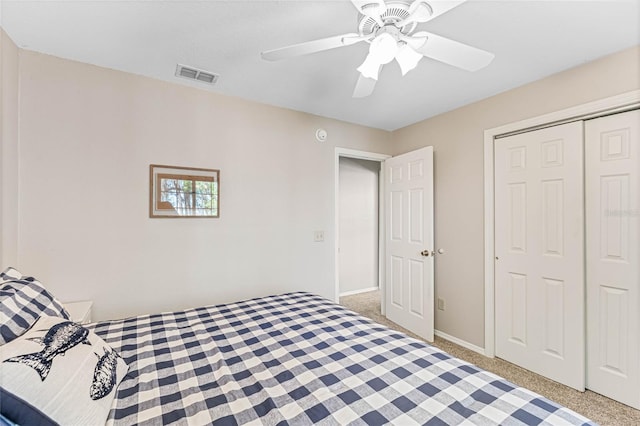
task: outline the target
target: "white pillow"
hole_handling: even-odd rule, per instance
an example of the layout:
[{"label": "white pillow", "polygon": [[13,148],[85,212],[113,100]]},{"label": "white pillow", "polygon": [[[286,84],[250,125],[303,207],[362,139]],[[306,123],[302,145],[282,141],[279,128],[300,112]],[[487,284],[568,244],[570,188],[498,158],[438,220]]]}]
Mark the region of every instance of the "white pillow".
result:
[{"label": "white pillow", "polygon": [[106,420],[118,387],[128,370],[127,364],[112,348],[99,337],[81,325],[59,317],[42,316],[28,331],[16,339],[0,347],[0,373],[2,389],[23,400],[59,424],[74,425],[104,424]]}]

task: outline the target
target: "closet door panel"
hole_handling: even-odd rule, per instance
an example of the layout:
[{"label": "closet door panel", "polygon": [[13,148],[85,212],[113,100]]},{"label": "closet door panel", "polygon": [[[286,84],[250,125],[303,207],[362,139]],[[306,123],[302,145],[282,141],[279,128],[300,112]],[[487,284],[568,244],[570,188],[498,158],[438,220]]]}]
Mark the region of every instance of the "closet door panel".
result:
[{"label": "closet door panel", "polygon": [[584,390],[585,371],[584,312],[584,270],[583,130],[583,124],[576,122],[498,139],[495,144],[495,233],[496,250],[495,277],[496,352],[497,356],[579,390]]},{"label": "closet door panel", "polygon": [[587,121],[585,125],[586,199],[587,319],[587,388],[634,407],[640,409],[640,182],[640,111],[636,110]]}]

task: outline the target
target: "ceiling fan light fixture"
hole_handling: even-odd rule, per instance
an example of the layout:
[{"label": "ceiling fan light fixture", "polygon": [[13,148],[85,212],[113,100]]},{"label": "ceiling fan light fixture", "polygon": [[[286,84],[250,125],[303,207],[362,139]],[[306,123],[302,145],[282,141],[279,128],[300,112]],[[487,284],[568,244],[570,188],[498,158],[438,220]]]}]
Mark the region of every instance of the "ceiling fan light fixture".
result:
[{"label": "ceiling fan light fixture", "polygon": [[412,70],[417,66],[423,55],[417,52],[408,45],[403,43],[398,50],[395,58],[399,65],[403,76],[407,73]]},{"label": "ceiling fan light fixture", "polygon": [[357,69],[362,75],[362,76],[376,80],[377,80],[381,64],[377,60],[371,53],[367,55],[365,60]]},{"label": "ceiling fan light fixture", "polygon": [[398,44],[395,38],[388,33],[381,33],[372,40],[370,47],[369,52],[376,60],[380,64],[386,64],[392,61],[395,57],[399,48]]}]

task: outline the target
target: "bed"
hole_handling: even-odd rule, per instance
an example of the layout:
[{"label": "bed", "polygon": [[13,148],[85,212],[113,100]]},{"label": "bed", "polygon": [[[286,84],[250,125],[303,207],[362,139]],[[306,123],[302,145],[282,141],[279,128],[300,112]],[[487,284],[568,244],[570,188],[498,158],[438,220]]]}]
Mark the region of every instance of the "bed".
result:
[{"label": "bed", "polygon": [[449,355],[434,347],[387,328],[318,296],[307,293],[292,293],[235,303],[98,323],[90,327],[120,353],[131,369],[119,387],[107,424],[202,424],[227,425],[240,424],[299,425],[308,424],[487,425],[492,424],[561,425],[592,424],[589,420],[538,395]]},{"label": "bed", "polygon": [[543,397],[452,356],[432,346],[374,322],[317,295],[301,292],[259,298],[233,303],[82,325],[71,322],[63,306],[41,287],[37,287],[38,302],[9,312],[10,299],[25,300],[35,281],[9,281],[5,274],[0,285],[3,319],[0,344],[1,392],[0,406],[3,415],[18,416],[6,408],[27,407],[39,417],[22,417],[22,423],[59,424],[84,424],[145,425],[175,424],[184,425],[338,425],[357,424],[378,425],[592,425],[588,419]]}]

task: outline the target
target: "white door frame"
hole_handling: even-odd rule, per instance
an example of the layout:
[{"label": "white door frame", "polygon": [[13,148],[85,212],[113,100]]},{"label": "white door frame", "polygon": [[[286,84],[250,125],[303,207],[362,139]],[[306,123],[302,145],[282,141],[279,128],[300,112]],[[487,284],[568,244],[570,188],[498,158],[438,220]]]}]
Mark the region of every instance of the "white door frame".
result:
[{"label": "white door frame", "polygon": [[495,256],[494,201],[494,141],[496,137],[559,124],[589,118],[593,118],[611,113],[640,107],[640,89],[539,116],[489,129],[484,131],[484,235],[485,247],[484,251],[485,289],[485,345],[484,352],[487,357],[495,357],[495,312],[494,295],[495,275],[494,262]]},{"label": "white door frame", "polygon": [[334,302],[339,303],[339,234],[339,204],[339,161],[341,157],[366,160],[375,161],[380,163],[379,184],[378,220],[379,224],[378,229],[378,239],[379,243],[378,258],[378,286],[382,293],[381,307],[382,315],[385,315],[384,304],[384,272],[385,274],[384,255],[385,244],[384,237],[384,194],[383,190],[384,176],[384,167],[381,166],[385,160],[392,157],[391,155],[362,151],[344,148],[336,147],[335,152],[334,194],[335,198],[334,207],[335,205],[335,233],[334,240],[335,244],[334,248],[335,270],[335,285]]}]

